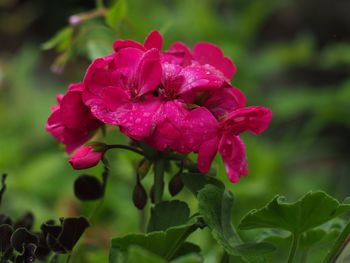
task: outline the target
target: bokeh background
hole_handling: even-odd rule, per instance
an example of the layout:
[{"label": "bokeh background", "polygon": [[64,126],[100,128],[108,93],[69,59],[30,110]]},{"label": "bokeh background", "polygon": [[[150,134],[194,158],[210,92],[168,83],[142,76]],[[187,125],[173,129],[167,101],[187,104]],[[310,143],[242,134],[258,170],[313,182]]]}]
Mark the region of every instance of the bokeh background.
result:
[{"label": "bokeh background", "polygon": [[[249,159],[249,175],[237,184],[229,184],[220,159],[215,163],[218,175],[234,193],[236,201],[233,217],[236,223],[249,210],[262,206],[276,194],[282,194],[293,200],[310,190],[324,190],[341,200],[350,194],[350,15],[350,0],[329,1],[325,0],[233,0],[163,0],[128,0],[127,15],[116,31],[107,27],[102,18],[90,19],[73,30],[84,33],[79,34],[74,47],[68,51],[64,45],[53,50],[45,50],[56,44],[51,41],[42,45],[58,31],[67,26],[69,16],[94,9],[96,3],[91,0],[62,0],[58,1],[36,0],[0,0],[0,173],[8,173],[8,188],[1,209],[16,218],[29,209],[37,216],[37,228],[42,221],[62,216],[87,215],[95,203],[82,204],[73,195],[73,182],[81,172],[73,171],[67,162],[68,156],[64,154],[63,148],[45,131],[45,123],[57,93],[63,93],[69,83],[80,81],[91,59],[112,51],[111,44],[117,38],[131,38],[142,41],[150,30],[157,29],[163,31],[166,46],[177,39],[191,45],[199,41],[211,41],[221,46],[227,55],[232,57],[238,69],[232,83],[247,94],[249,105],[261,105],[271,108],[273,112],[273,120],[267,132],[260,136],[244,135]],[[106,262],[110,238],[138,230],[140,213],[131,202],[132,189],[135,183],[135,167],[139,156],[123,152],[116,152],[108,156],[113,166],[104,204],[76,255],[76,262]],[[206,229],[194,237],[206,250],[206,262],[214,262],[219,253]],[[177,198],[189,200],[192,205],[192,213],[196,208],[196,202],[188,191],[183,191]],[[122,142],[126,139],[115,131],[108,137]],[[99,174],[102,166],[86,171],[90,174]]]}]

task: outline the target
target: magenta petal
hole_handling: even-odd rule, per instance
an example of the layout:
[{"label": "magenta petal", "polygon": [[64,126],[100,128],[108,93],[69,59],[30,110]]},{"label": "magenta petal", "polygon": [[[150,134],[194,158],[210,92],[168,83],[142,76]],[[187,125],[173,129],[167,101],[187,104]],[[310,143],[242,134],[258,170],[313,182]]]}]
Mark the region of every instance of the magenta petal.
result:
[{"label": "magenta petal", "polygon": [[113,48],[115,52],[119,52],[121,49],[130,47],[132,48],[136,48],[141,50],[145,50],[144,46],[141,44],[135,41],[131,40],[118,40],[114,42],[113,47]]},{"label": "magenta petal", "polygon": [[212,93],[211,91],[203,102],[202,106],[208,108],[218,119],[226,116],[230,112],[244,106],[246,102],[246,98],[242,91],[232,86],[222,87],[223,88],[215,89]]},{"label": "magenta petal", "polygon": [[235,183],[239,181],[241,175],[245,175],[244,176],[248,174],[248,166],[245,148],[243,141],[237,136],[227,136],[223,135],[221,139],[219,145],[219,152],[221,155],[225,165],[226,171],[231,182]]},{"label": "magenta petal", "polygon": [[178,152],[183,153],[188,153],[189,151],[185,143],[184,139],[182,135],[182,130],[184,119],[188,112],[183,103],[179,101],[175,100],[164,103],[159,113],[156,123],[156,128],[154,132],[148,141],[151,145],[155,145],[157,149],[163,151],[167,148],[170,148]]},{"label": "magenta petal", "polygon": [[144,53],[145,52],[137,48],[128,47],[119,51],[115,56],[115,65],[118,70],[125,68],[129,69],[128,71],[132,72],[136,70],[136,68],[142,57]]},{"label": "magenta petal", "polygon": [[203,143],[200,147],[198,153],[198,168],[202,173],[206,173],[209,172],[213,159],[214,159],[217,152],[219,142],[219,138],[218,137],[214,137],[214,138]]},{"label": "magenta petal", "polygon": [[217,121],[210,111],[203,107],[198,107],[188,113],[184,121],[182,131],[185,142],[189,149],[196,152],[198,151],[201,144],[206,141],[218,136],[218,129],[219,125]]},{"label": "magenta petal", "polygon": [[206,91],[217,88],[221,87],[224,83],[224,79],[221,73],[212,68],[212,67],[196,65],[192,65],[184,68],[179,75],[183,77],[183,83],[179,91],[179,95],[188,92],[199,92]]},{"label": "magenta petal", "polygon": [[121,118],[123,118],[127,111],[131,106],[130,98],[128,94],[124,89],[117,87],[106,87],[101,90],[100,97],[95,97],[89,101],[89,106],[90,104],[92,114],[98,119],[103,122],[107,124],[116,125],[120,125],[121,121]]},{"label": "magenta petal", "polygon": [[146,138],[151,135],[156,126],[155,122],[162,103],[158,98],[149,96],[148,98],[143,101],[135,102],[129,104],[129,108],[124,110],[120,115],[120,123],[121,131],[128,136],[136,140],[141,140]]},{"label": "magenta petal", "polygon": [[228,114],[221,124],[222,129],[226,132],[235,134],[236,135],[248,130],[255,134],[259,134],[266,130],[271,120],[272,116],[272,111],[264,107],[258,106],[248,106],[250,107],[240,108],[235,110]]},{"label": "magenta petal", "polygon": [[183,66],[186,66],[191,64],[192,57],[190,49],[183,43],[181,42],[174,42],[167,51],[162,53],[162,57],[161,58],[162,62],[166,62]]},{"label": "magenta petal", "polygon": [[236,68],[233,63],[228,57],[224,57],[223,53],[219,47],[213,44],[204,42],[201,42],[196,44],[193,49],[193,55],[195,60],[204,65],[209,64],[213,66],[222,72],[226,77],[226,78],[231,79],[236,71]]},{"label": "magenta petal", "polygon": [[140,62],[138,70],[139,77],[138,80],[138,96],[141,96],[149,92],[154,90],[159,85],[162,74],[162,70],[160,62],[159,51],[156,49],[151,49],[144,54]]},{"label": "magenta petal", "polygon": [[81,92],[77,91],[72,91],[67,93],[64,97],[61,102],[61,110],[60,108],[61,113],[62,121],[67,128],[80,130],[87,126],[87,122],[89,122],[91,118],[90,112],[89,108],[84,105],[82,101],[82,97]]},{"label": "magenta petal", "polygon": [[159,31],[155,30],[154,30],[147,36],[144,42],[144,46],[146,49],[150,49],[154,48],[158,50],[162,50],[163,40],[162,36]]}]

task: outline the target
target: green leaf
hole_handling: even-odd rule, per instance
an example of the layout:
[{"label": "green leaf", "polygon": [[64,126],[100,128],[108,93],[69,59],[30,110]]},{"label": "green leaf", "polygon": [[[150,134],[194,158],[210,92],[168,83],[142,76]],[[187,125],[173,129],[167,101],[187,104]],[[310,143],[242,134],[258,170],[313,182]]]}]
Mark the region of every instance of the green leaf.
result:
[{"label": "green leaf", "polygon": [[107,25],[114,29],[117,29],[122,19],[126,16],[127,10],[127,4],[125,0],[118,0],[116,3],[109,8],[105,17],[105,21]]},{"label": "green leaf", "polygon": [[205,174],[197,173],[183,173],[182,175],[181,173],[181,178],[186,187],[196,195],[198,194],[198,192],[208,184],[211,184],[223,189],[225,188],[224,184],[220,181],[213,177]]},{"label": "green leaf", "polygon": [[264,207],[258,210],[252,210],[243,218],[239,226],[240,229],[269,228],[277,228],[289,231],[293,233],[299,234],[324,223],[350,210],[350,204],[341,204],[334,198],[321,191],[317,192],[309,192],[297,201],[293,203],[289,203],[285,202],[285,198],[281,196],[277,196]]},{"label": "green leaf", "polygon": [[233,206],[233,197],[230,191],[211,185],[207,185],[198,193],[199,209],[199,213],[202,215],[205,222],[212,231],[213,236],[224,249],[228,253],[232,255],[241,256],[248,262],[262,262],[263,258],[256,257],[256,255],[260,255],[273,251],[274,247],[268,243],[245,244],[244,245],[233,226],[231,217]]},{"label": "green leaf", "polygon": [[171,227],[184,224],[189,220],[190,211],[186,203],[178,200],[172,201],[164,201],[155,205],[155,206],[151,211],[151,217],[148,225],[147,232],[149,232],[165,230]]},{"label": "green leaf", "polygon": [[43,50],[47,50],[55,48],[56,50],[60,52],[65,50],[69,45],[73,34],[73,28],[71,27],[65,27],[59,31],[50,39],[41,45],[41,47]]},{"label": "green leaf", "polygon": [[128,250],[127,258],[127,262],[130,263],[150,262],[155,263],[166,263],[166,260],[163,259],[157,255],[146,250],[141,247],[137,246],[130,246]]},{"label": "green leaf", "polygon": [[191,244],[191,248],[185,248],[189,243],[183,242],[188,236],[197,229],[197,224],[188,224],[171,228],[164,232],[164,231],[153,232],[148,234],[133,234],[125,236],[120,238],[116,238],[112,239],[112,242],[110,254],[110,263],[115,263],[124,262],[120,260],[127,251],[130,246],[133,245],[139,246],[159,256],[168,260],[173,259],[177,252],[183,250],[190,252],[188,253],[198,252],[196,245],[196,251],[193,251],[195,247]]},{"label": "green leaf", "polygon": [[197,254],[191,253],[193,254],[187,254],[189,255],[182,256],[171,261],[171,263],[199,263],[203,262],[203,260],[201,256]]}]

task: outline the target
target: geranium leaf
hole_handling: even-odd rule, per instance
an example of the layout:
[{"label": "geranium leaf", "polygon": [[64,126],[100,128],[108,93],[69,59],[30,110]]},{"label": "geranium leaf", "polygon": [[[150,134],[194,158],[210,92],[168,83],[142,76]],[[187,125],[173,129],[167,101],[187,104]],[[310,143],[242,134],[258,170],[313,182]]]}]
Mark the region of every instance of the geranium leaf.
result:
[{"label": "geranium leaf", "polygon": [[231,216],[233,207],[233,197],[230,191],[211,185],[207,185],[198,193],[199,209],[199,213],[202,215],[205,222],[212,231],[213,236],[224,249],[229,254],[243,257],[248,262],[263,262],[261,255],[273,251],[275,247],[267,243],[256,243],[244,244],[238,235],[232,224]]},{"label": "geranium leaf", "polygon": [[130,263],[150,262],[155,263],[166,263],[166,260],[153,253],[148,251],[141,247],[137,246],[130,246],[128,250],[127,258],[127,262]]},{"label": "geranium leaf", "polygon": [[190,213],[188,206],[185,202],[176,200],[172,201],[164,201],[155,205],[155,206],[151,211],[151,217],[148,225],[147,232],[158,231],[165,230],[171,227],[184,224],[188,221]]},{"label": "geranium leaf", "polygon": [[224,184],[220,181],[213,177],[205,174],[199,173],[183,173],[182,175],[181,173],[181,178],[186,187],[192,192],[196,195],[205,185],[210,184],[214,185],[220,188],[224,188]]},{"label": "geranium leaf", "polygon": [[121,21],[125,16],[127,12],[127,4],[125,0],[118,0],[116,3],[109,8],[105,17],[105,21],[107,25],[114,29],[117,29]]},{"label": "geranium leaf", "polygon": [[316,192],[309,192],[297,201],[293,203],[286,203],[284,196],[277,196],[264,207],[258,210],[252,210],[243,218],[239,226],[240,229],[269,228],[276,228],[291,231],[289,232],[300,234],[310,229],[320,225],[350,210],[350,204],[342,204],[332,197],[321,191]]},{"label": "geranium leaf", "polygon": [[185,249],[189,253],[196,252],[198,251],[192,251],[195,246],[191,246],[191,249],[183,248],[189,243],[183,242],[186,237],[198,228],[197,227],[196,224],[188,224],[180,226],[173,227],[165,231],[160,231],[154,232],[147,234],[131,234],[123,237],[117,238],[112,239],[112,243],[110,253],[110,263],[116,263],[123,262],[121,259],[125,258],[125,254],[127,253],[129,247],[134,245],[138,246],[167,260],[173,259],[173,258],[179,250]]}]

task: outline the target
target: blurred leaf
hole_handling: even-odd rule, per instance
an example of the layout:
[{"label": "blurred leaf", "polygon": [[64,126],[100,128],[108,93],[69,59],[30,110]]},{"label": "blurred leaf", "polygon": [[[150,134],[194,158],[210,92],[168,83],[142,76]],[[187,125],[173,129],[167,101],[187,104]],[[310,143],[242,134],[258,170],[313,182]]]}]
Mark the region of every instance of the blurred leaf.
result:
[{"label": "blurred leaf", "polygon": [[182,256],[171,261],[171,263],[198,263],[203,262],[202,257],[197,254],[187,254],[189,255]]},{"label": "blurred leaf", "polygon": [[189,220],[190,211],[187,204],[184,202],[176,200],[171,201],[164,201],[155,205],[156,206],[152,208],[150,220],[147,228],[147,232],[160,231],[165,230],[172,227],[185,224]]},{"label": "blurred leaf", "polygon": [[269,228],[277,228],[287,230],[293,233],[301,234],[303,232],[320,225],[350,210],[350,204],[340,204],[336,199],[319,190],[318,192],[310,192],[305,195],[294,203],[285,203],[285,197],[281,196],[277,196],[264,207],[258,210],[252,210],[243,218],[239,226],[240,229]]},{"label": "blurred leaf", "polygon": [[127,4],[125,0],[118,0],[116,3],[109,8],[105,17],[106,24],[110,26],[110,27],[114,29],[118,29],[119,24],[124,17],[126,16],[127,10]]},{"label": "blurred leaf", "polygon": [[72,37],[73,35],[73,28],[71,27],[65,27],[59,31],[50,39],[41,45],[42,49],[47,50],[55,48],[58,52],[64,51],[69,45]]}]

